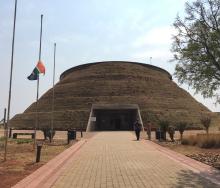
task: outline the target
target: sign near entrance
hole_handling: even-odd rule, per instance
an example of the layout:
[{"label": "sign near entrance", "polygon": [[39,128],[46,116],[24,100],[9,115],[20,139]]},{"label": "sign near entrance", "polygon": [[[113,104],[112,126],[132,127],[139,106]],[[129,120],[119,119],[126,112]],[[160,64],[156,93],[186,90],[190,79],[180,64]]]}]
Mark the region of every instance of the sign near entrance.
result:
[{"label": "sign near entrance", "polygon": [[96,117],[91,117],[91,121],[96,121]]}]

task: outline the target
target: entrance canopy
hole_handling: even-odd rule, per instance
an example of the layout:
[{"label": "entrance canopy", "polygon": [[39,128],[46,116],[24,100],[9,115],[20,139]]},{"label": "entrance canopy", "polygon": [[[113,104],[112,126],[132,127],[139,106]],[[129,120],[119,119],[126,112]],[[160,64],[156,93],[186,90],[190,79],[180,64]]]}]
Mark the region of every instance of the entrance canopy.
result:
[{"label": "entrance canopy", "polygon": [[100,105],[93,104],[92,107],[87,127],[87,131],[118,131],[133,130],[133,125],[134,121],[138,118],[141,122],[141,119],[138,105],[134,104],[121,105],[119,104],[104,104]]}]

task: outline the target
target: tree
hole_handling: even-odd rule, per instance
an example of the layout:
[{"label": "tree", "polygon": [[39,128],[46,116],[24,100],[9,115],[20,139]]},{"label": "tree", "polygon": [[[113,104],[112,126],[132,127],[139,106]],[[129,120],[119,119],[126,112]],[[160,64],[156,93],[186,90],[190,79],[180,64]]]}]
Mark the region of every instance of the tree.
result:
[{"label": "tree", "polygon": [[169,123],[170,125],[169,121],[165,120],[160,120],[159,123],[160,128],[163,133],[162,138],[164,138],[165,141],[166,139],[166,132],[168,131]]},{"label": "tree", "polygon": [[174,127],[170,126],[169,128],[168,126],[168,131],[171,141],[174,142],[174,137],[175,131]]},{"label": "tree", "polygon": [[187,83],[195,89],[196,93],[201,92],[204,98],[216,96],[217,102],[219,102],[216,92],[220,85],[220,0],[197,0],[191,3],[187,2],[185,6],[185,11],[186,15],[184,19],[181,19],[178,15],[173,25],[175,28],[177,33],[173,36],[172,51],[174,55],[174,61],[178,61],[175,70],[175,75],[180,83]]},{"label": "tree", "polygon": [[183,135],[183,134],[187,126],[187,123],[185,122],[178,122],[176,125],[177,128],[180,134],[180,139],[182,143]]},{"label": "tree", "polygon": [[209,130],[209,128],[211,124],[211,118],[208,116],[203,116],[203,118],[202,116],[200,120],[201,122],[201,123],[204,127],[206,131],[206,132],[208,136]]},{"label": "tree", "polygon": [[42,130],[44,135],[44,139],[47,140],[48,137],[50,141],[51,143],[51,140],[54,136],[56,132],[55,130],[51,130],[50,128],[43,128]]}]

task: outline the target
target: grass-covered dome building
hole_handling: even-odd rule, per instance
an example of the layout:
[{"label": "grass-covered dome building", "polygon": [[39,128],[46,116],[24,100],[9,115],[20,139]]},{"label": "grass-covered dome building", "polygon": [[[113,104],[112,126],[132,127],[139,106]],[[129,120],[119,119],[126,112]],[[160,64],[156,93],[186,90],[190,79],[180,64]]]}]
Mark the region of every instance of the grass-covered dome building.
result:
[{"label": "grass-covered dome building", "polygon": [[[71,128],[81,128],[89,130],[131,130],[133,121],[137,118],[141,119],[144,126],[149,119],[155,126],[159,120],[168,120],[174,123],[177,121],[186,121],[196,126],[199,124],[202,113],[208,113],[212,114],[206,107],[199,103],[187,92],[179,87],[172,81],[172,77],[167,71],[155,66],[141,63],[116,61],[110,61],[106,62],[101,62],[86,64],[74,67],[61,74],[60,80],[55,86],[54,126],[55,129],[64,130]],[[52,89],[49,89],[39,100],[38,107],[39,129],[51,126],[51,121]],[[17,114],[10,122],[10,127],[22,129],[31,129],[35,127],[36,111],[36,104],[32,103],[22,114]]]}]

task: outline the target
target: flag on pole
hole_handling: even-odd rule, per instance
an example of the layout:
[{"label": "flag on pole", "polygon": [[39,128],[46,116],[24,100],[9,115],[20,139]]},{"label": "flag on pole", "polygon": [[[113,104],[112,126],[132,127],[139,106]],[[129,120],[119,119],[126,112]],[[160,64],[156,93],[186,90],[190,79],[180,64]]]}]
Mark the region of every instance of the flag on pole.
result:
[{"label": "flag on pole", "polygon": [[40,60],[37,64],[37,65],[32,72],[30,76],[26,77],[30,80],[37,80],[40,73],[41,75],[41,73],[45,74],[45,67],[41,61]]}]

